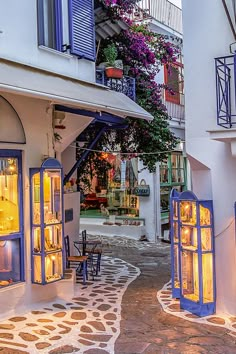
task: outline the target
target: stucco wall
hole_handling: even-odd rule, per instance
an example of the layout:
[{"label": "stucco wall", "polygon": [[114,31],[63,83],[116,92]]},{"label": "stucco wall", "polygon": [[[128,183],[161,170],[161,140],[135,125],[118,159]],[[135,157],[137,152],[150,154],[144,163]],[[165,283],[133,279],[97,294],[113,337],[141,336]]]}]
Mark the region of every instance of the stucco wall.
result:
[{"label": "stucco wall", "polygon": [[10,59],[14,61],[20,62],[45,69],[51,71],[85,80],[95,82],[95,65],[93,62],[75,57],[68,54],[65,54],[51,50],[41,49],[38,47],[37,28],[37,1],[21,0],[22,1],[10,0],[1,3],[0,20],[0,39],[1,57]]},{"label": "stucco wall", "polygon": [[[25,131],[26,141],[26,145],[12,144],[0,144],[0,149],[15,149],[22,150],[23,164],[22,162],[23,188],[24,218],[25,257],[25,278],[26,282],[2,289],[0,289],[0,300],[1,318],[9,314],[19,313],[32,303],[38,301],[49,300],[61,293],[61,287],[64,286],[62,281],[46,285],[47,286],[32,285],[31,280],[31,262],[30,233],[30,207],[29,203],[30,199],[29,169],[33,167],[40,167],[44,156],[54,157],[52,141],[52,113],[48,108],[49,106],[47,101],[33,99],[26,97],[1,93],[1,95],[9,101],[19,115]],[[1,121],[5,124],[4,117],[1,117]],[[10,296],[11,301],[8,300]]]},{"label": "stucco wall", "polygon": [[[140,218],[145,218],[145,223],[146,235],[150,241],[155,242],[159,236],[161,238],[161,226],[160,203],[160,185],[159,168],[157,168],[157,173],[151,173],[147,170],[143,170],[139,175],[139,184],[143,178],[146,183],[150,185],[150,197],[139,197],[139,204],[140,202],[139,209],[140,209],[139,214]],[[143,165],[141,161],[139,161],[139,170],[142,170]]]},{"label": "stucco wall", "polygon": [[214,206],[216,253],[216,265],[217,311],[224,311],[236,315],[236,288],[235,259],[236,249],[235,245],[234,212],[233,206],[236,199],[236,185],[235,181],[236,171],[236,160],[232,157],[229,144],[211,140],[207,130],[216,129],[216,106],[214,57],[229,55],[229,44],[234,41],[221,1],[209,0],[183,0],[184,47],[185,69],[185,87],[186,129],[186,147],[192,171],[193,191],[201,198],[212,198]]}]

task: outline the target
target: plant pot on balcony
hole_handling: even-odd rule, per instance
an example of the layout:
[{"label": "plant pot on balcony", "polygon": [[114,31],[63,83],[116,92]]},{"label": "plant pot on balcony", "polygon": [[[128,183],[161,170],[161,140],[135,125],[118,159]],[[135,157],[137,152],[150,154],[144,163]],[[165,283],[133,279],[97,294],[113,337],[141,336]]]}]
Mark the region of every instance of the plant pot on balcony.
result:
[{"label": "plant pot on balcony", "polygon": [[123,69],[112,67],[107,67],[105,70],[105,71],[107,78],[111,78],[120,79],[123,77]]}]

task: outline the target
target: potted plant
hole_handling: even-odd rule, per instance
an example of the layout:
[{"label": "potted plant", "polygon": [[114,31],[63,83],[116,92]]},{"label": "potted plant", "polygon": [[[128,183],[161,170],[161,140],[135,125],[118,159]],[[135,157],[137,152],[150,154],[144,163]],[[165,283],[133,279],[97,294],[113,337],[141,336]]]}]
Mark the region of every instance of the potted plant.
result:
[{"label": "potted plant", "polygon": [[114,43],[113,43],[104,48],[104,51],[103,51],[106,62],[105,63],[105,68],[106,76],[110,78],[117,78],[119,79],[123,77],[123,64],[121,60],[117,60],[118,54],[117,48],[116,48]]}]

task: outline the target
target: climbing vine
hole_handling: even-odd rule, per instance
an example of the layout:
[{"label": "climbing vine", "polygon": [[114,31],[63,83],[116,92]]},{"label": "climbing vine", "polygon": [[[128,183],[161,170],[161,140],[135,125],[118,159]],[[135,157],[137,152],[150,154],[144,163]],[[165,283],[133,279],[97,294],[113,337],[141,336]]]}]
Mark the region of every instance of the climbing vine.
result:
[{"label": "climbing vine", "polygon": [[[128,126],[124,131],[120,130],[105,133],[96,146],[98,150],[108,146],[110,150],[116,150],[118,146],[121,153],[129,153],[128,158],[136,156],[136,153],[144,153],[138,157],[143,161],[144,166],[151,172],[155,171],[157,162],[166,158],[167,154],[163,153],[164,152],[173,150],[178,141],[174,135],[169,130],[167,110],[162,101],[162,91],[165,87],[164,84],[157,83],[155,79],[162,65],[169,65],[175,63],[179,54],[179,48],[168,40],[168,37],[150,31],[147,24],[136,24],[130,20],[130,15],[138,1],[134,0],[97,0],[107,13],[111,21],[119,19],[127,23],[128,29],[113,37],[102,40],[99,44],[97,63],[104,62],[104,56],[103,51],[109,44],[114,43],[118,52],[118,56],[122,61],[127,70],[128,75],[136,79],[136,102],[153,116],[153,120],[150,122],[139,119],[127,119]],[[100,158],[99,153],[91,153],[88,161],[83,164],[83,169],[81,175],[82,179],[92,166],[93,174],[101,173],[95,169],[95,160]],[[105,165],[101,168],[109,169],[109,164]],[[91,135],[89,128],[86,134]]]}]

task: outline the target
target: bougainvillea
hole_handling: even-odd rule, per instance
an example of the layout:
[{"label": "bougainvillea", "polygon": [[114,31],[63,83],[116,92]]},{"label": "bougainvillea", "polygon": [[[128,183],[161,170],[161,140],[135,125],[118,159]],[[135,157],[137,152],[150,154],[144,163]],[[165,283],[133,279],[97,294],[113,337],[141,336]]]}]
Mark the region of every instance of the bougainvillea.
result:
[{"label": "bougainvillea", "polygon": [[[128,71],[129,76],[135,77],[136,81],[136,102],[146,110],[151,113],[154,119],[150,122],[139,119],[128,119],[128,128],[124,131],[120,130],[105,133],[98,143],[96,148],[102,150],[106,145],[111,150],[116,150],[118,145],[121,152],[125,153],[129,153],[129,158],[135,156],[137,152],[144,165],[151,172],[155,171],[157,162],[163,160],[167,156],[164,152],[171,151],[177,145],[177,140],[174,135],[170,132],[168,124],[168,115],[162,99],[162,92],[164,85],[156,82],[155,78],[160,69],[160,65],[168,65],[176,62],[179,52],[179,48],[169,41],[167,37],[150,31],[146,24],[140,24],[132,23],[130,14],[134,11],[137,0],[97,0],[104,8],[111,20],[121,19],[129,25],[128,29],[113,37],[101,41],[100,43],[97,62],[104,62],[103,49],[113,42],[118,50],[119,57]],[[92,153],[87,164],[83,163],[83,169],[88,172],[93,160],[100,156],[96,153]],[[103,168],[108,170],[109,166],[103,164]],[[95,169],[93,164],[93,174],[96,174]]]}]

